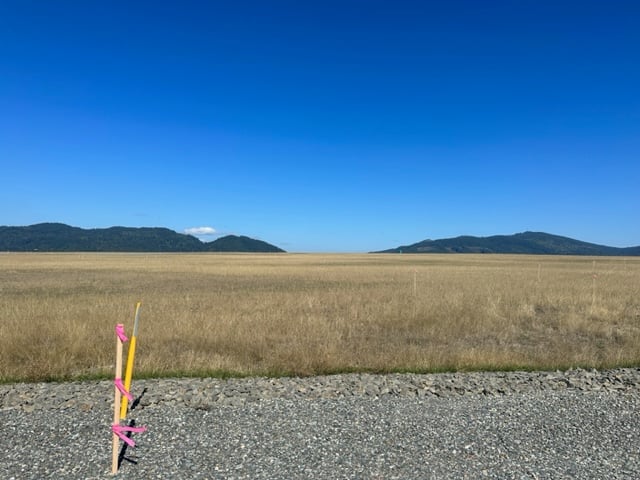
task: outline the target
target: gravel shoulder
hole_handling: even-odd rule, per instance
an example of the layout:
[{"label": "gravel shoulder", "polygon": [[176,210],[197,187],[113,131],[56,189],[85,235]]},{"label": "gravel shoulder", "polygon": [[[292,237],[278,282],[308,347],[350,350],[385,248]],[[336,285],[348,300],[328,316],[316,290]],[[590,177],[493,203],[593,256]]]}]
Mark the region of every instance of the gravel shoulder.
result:
[{"label": "gravel shoulder", "polygon": [[[529,372],[422,375],[339,375],[323,377],[268,379],[182,379],[134,380],[133,393],[139,398],[127,421],[149,427],[147,432],[133,435],[138,446],[125,449],[118,478],[225,479],[327,479],[580,478],[640,478],[640,369],[622,369],[606,371]],[[56,384],[22,384],[0,385],[0,479],[79,478],[110,478],[112,382],[72,382]]]}]

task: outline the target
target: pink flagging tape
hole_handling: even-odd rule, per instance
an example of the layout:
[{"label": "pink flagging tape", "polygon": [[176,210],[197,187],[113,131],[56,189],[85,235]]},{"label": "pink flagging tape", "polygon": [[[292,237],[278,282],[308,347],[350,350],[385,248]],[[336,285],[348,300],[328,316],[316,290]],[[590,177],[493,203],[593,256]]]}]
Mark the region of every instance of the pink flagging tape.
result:
[{"label": "pink flagging tape", "polygon": [[116,434],[118,437],[128,445],[135,448],[135,442],[123,432],[143,433],[148,429],[145,426],[139,427],[122,426],[115,423],[112,427],[112,432]]},{"label": "pink flagging tape", "polygon": [[118,378],[114,380],[114,383],[116,387],[121,393],[123,395],[130,401],[133,401],[133,397],[130,392],[126,390],[122,382],[122,379]]},{"label": "pink flagging tape", "polygon": [[128,339],[126,335],[125,336],[124,325],[122,324],[117,324],[116,327],[116,334],[123,343],[128,341]]}]

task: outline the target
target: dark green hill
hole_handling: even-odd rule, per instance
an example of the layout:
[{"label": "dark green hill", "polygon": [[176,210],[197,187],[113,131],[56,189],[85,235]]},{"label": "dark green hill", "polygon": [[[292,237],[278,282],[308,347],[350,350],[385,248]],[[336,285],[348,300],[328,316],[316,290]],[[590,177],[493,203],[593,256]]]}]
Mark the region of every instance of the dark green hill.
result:
[{"label": "dark green hill", "polygon": [[541,232],[525,232],[512,235],[500,235],[485,237],[463,236],[453,238],[434,240],[426,240],[413,244],[382,251],[376,253],[488,253],[521,254],[579,255],[614,256],[635,256],[640,255],[640,247],[617,248],[589,243],[569,238]]},{"label": "dark green hill", "polygon": [[205,243],[190,235],[182,234],[166,228],[146,228],[114,227],[103,229],[83,229],[59,223],[44,223],[23,227],[0,226],[0,251],[85,252],[255,252],[282,252],[282,250],[265,242],[244,237],[230,237],[242,239],[241,241],[226,241],[226,236],[213,242]]},{"label": "dark green hill", "polygon": [[266,242],[243,236],[228,235],[217,239],[211,242],[205,243],[205,247],[208,251],[219,252],[254,252],[277,253],[285,252],[283,250]]}]

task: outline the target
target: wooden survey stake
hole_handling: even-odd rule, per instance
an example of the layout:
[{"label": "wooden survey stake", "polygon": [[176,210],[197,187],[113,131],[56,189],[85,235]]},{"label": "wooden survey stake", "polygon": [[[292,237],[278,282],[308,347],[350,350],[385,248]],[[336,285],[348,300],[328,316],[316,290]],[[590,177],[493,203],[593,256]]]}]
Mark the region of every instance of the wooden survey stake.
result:
[{"label": "wooden survey stake", "polygon": [[[113,425],[119,425],[120,419],[120,401],[122,395],[117,385],[119,380],[121,380],[123,345],[124,341],[121,336],[120,333],[124,331],[122,323],[116,326],[116,363],[114,387],[114,410]],[[118,470],[119,442],[119,436],[113,431],[112,446],[112,474],[117,474]]]},{"label": "wooden survey stake", "polygon": [[135,447],[135,442],[124,432],[139,433],[146,431],[146,426],[136,427],[132,425],[120,425],[120,414],[121,400],[123,396],[131,400],[133,399],[130,393],[124,386],[121,379],[122,363],[123,343],[128,341],[122,324],[117,324],[115,329],[117,338],[116,351],[116,367],[114,383],[114,416],[111,429],[113,433],[112,442],[112,474],[116,475],[118,471],[119,447],[119,440],[123,440],[128,446]]}]

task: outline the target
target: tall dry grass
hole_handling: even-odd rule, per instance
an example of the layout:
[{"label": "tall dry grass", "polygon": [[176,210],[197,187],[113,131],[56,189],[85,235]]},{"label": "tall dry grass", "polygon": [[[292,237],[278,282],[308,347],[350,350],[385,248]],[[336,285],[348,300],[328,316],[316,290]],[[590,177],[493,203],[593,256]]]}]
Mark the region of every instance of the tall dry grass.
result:
[{"label": "tall dry grass", "polygon": [[130,333],[135,302],[142,301],[135,375],[231,374],[235,375],[308,374],[358,370],[375,371],[464,369],[563,368],[574,366],[602,367],[640,364],[640,259],[487,255],[324,255],[156,254],[39,254],[0,254],[0,381],[59,379],[112,375],[115,347],[114,325],[123,322]]}]

